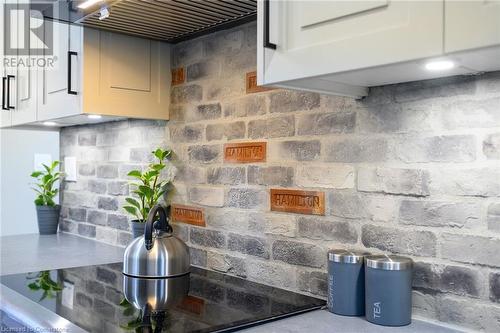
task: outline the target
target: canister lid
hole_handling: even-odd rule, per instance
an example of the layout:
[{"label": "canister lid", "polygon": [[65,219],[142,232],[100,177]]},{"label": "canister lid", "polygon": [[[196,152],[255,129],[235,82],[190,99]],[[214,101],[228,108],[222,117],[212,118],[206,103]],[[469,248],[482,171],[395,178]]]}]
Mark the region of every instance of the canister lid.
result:
[{"label": "canister lid", "polygon": [[362,263],[364,259],[364,257],[368,254],[362,252],[346,250],[344,249],[333,249],[328,251],[328,260],[331,261],[341,263],[348,263],[353,264]]},{"label": "canister lid", "polygon": [[413,265],[413,262],[411,258],[401,256],[393,255],[372,255],[365,258],[365,262],[366,266],[372,268],[376,269],[389,270],[404,270],[411,269]]}]

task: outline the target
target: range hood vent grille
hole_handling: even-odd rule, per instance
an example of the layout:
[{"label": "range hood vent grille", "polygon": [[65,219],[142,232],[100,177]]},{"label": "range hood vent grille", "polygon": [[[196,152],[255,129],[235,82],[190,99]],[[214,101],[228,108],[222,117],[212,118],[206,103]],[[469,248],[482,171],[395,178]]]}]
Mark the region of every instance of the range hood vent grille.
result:
[{"label": "range hood vent grille", "polygon": [[108,1],[107,4],[110,16],[99,21],[99,10],[81,18],[78,22],[89,27],[117,32],[174,43],[217,30],[244,23],[256,19],[256,0],[163,0],[159,1],[147,0],[121,0],[117,1]]}]

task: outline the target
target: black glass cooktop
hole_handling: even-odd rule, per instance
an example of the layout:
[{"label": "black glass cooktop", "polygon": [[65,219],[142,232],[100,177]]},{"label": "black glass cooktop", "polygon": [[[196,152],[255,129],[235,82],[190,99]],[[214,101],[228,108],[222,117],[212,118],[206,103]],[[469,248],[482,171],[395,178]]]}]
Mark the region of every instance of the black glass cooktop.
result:
[{"label": "black glass cooktop", "polygon": [[[165,311],[158,311],[145,309],[141,310],[137,309],[125,299],[122,290],[123,277],[121,273],[122,263],[72,268],[4,276],[0,277],[1,283],[90,332],[200,332],[232,331],[241,328],[320,308],[325,305],[325,301],[315,298],[268,286],[208,270],[192,267],[189,277],[189,291]],[[154,304],[155,300],[149,297],[149,301]]]}]

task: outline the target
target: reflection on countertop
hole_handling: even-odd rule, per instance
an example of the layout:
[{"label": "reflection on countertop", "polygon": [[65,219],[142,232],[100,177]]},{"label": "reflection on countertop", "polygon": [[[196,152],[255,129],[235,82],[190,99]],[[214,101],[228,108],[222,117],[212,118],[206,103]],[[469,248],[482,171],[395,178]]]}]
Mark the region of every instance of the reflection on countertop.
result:
[{"label": "reflection on countertop", "polygon": [[211,271],[192,267],[189,279],[189,294],[177,305],[165,312],[152,312],[148,316],[125,301],[122,291],[122,263],[62,269],[50,271],[50,276],[54,281],[63,286],[63,290],[57,292],[55,297],[40,300],[43,290],[38,290],[28,287],[32,280],[26,277],[38,276],[37,272],[33,273],[2,276],[0,282],[11,289],[27,297],[90,332],[119,332],[132,331],[138,328],[142,331],[148,327],[157,331],[180,332],[208,332],[240,326],[252,322],[271,319],[291,313],[320,308],[326,303],[322,300]]}]

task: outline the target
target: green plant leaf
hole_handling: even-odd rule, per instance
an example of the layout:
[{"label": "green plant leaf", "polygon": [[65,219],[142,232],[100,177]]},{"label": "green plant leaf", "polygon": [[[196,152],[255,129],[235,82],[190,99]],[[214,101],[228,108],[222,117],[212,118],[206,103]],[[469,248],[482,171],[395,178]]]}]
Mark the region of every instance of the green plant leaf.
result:
[{"label": "green plant leaf", "polygon": [[135,310],[134,308],[130,307],[130,304],[128,307],[124,309],[123,314],[125,316],[130,316],[134,314]]},{"label": "green plant leaf", "polygon": [[42,164],[43,168],[45,169],[46,173],[50,174],[51,172],[51,171],[50,167],[45,164]]},{"label": "green plant leaf", "polygon": [[120,301],[119,306],[128,306],[132,305],[126,300],[128,299],[124,298]]},{"label": "green plant leaf", "polygon": [[128,213],[133,215],[137,215],[137,208],[132,206],[123,206],[123,207]]},{"label": "green plant leaf", "polygon": [[146,173],[145,174],[145,178],[149,180],[150,181],[154,178],[158,176],[159,174],[159,172],[155,170],[151,170]]},{"label": "green plant leaf", "polygon": [[130,171],[127,175],[131,177],[141,178],[142,176],[141,172],[138,170],[134,170]]},{"label": "green plant leaf", "polygon": [[28,285],[29,289],[32,290],[37,291],[35,290],[40,290],[41,288],[37,283],[33,282],[29,284]]},{"label": "green plant leaf", "polygon": [[[144,197],[145,195],[142,191],[138,190],[136,190],[132,191],[133,194],[137,194],[139,197],[140,198]],[[137,187],[141,186],[143,185],[140,185]]]},{"label": "green plant leaf", "polygon": [[141,185],[140,187],[139,185],[139,190],[144,194],[147,199],[152,198],[154,194],[154,192],[151,188],[147,186]]},{"label": "green plant leaf", "polygon": [[53,281],[50,277],[50,275],[48,275],[46,279],[47,285],[48,283],[51,287],[55,287],[56,288],[60,286],[56,283],[58,282]]},{"label": "green plant leaf", "polygon": [[159,148],[152,152],[154,155],[156,157],[161,160],[163,159],[163,157],[164,151],[161,149]]},{"label": "green plant leaf", "polygon": [[43,182],[46,186],[52,179],[54,177],[50,174],[45,174],[42,178],[42,184]]},{"label": "green plant leaf", "polygon": [[130,204],[135,207],[139,209],[140,209],[140,204],[137,200],[133,198],[128,197],[124,200]]},{"label": "green plant leaf", "polygon": [[40,171],[34,171],[31,175],[31,177],[36,178],[38,178],[41,174],[42,176],[42,172]]},{"label": "green plant leaf", "polygon": [[164,164],[153,164],[155,165],[151,165],[151,168],[155,170],[156,171],[160,171],[166,167],[166,165]]},{"label": "green plant leaf", "polygon": [[40,285],[42,289],[46,291],[50,290],[51,286],[45,281],[42,278],[40,281]]}]

